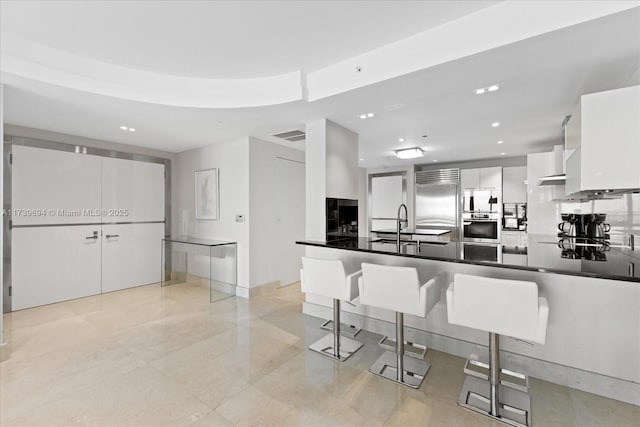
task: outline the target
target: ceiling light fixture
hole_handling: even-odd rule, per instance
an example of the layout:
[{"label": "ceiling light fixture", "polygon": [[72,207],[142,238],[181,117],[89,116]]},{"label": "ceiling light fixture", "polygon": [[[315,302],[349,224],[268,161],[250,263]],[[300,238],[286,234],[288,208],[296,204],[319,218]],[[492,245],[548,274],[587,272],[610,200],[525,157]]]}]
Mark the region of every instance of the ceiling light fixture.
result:
[{"label": "ceiling light fixture", "polygon": [[438,160],[434,159],[433,162],[438,162]]},{"label": "ceiling light fixture", "polygon": [[367,113],[367,117],[370,118],[374,117],[374,113]]},{"label": "ceiling light fixture", "polygon": [[498,143],[496,144],[503,144],[504,141],[500,140],[496,142]]},{"label": "ceiling light fixture", "polygon": [[137,130],[134,128],[129,128],[130,133],[131,132],[135,132]]},{"label": "ceiling light fixture", "polygon": [[362,119],[365,119],[374,117],[376,115],[372,112],[368,113],[361,114],[359,117]]},{"label": "ceiling light fixture", "polygon": [[399,142],[403,142],[406,140],[403,138],[399,138],[398,140]]},{"label": "ceiling light fixture", "polygon": [[425,154],[424,153],[420,148],[411,148],[407,149],[399,150],[395,151],[396,156],[401,159],[409,159],[421,157]]},{"label": "ceiling light fixture", "polygon": [[501,152],[500,155],[505,155],[506,153],[505,152]]},{"label": "ceiling light fixture", "polygon": [[492,127],[498,127],[500,126],[500,122],[493,122],[492,125]]},{"label": "ceiling light fixture", "polygon": [[480,95],[484,94],[488,92],[494,92],[499,90],[500,86],[496,84],[489,86],[475,89],[474,92],[476,95]]},{"label": "ceiling light fixture", "polygon": [[364,158],[361,158],[358,160],[363,161],[364,161]]},{"label": "ceiling light fixture", "polygon": [[362,119],[366,119],[367,117],[367,115],[365,114],[361,114],[360,117]]},{"label": "ceiling light fixture", "polygon": [[128,130],[128,127],[123,125],[119,127],[121,128],[120,129],[125,131]]}]

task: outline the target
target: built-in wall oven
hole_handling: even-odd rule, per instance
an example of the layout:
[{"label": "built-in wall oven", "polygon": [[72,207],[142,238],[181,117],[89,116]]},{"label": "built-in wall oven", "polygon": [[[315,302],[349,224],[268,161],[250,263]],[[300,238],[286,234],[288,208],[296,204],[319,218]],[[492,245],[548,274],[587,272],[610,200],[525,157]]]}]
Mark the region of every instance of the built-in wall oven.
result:
[{"label": "built-in wall oven", "polygon": [[490,218],[484,219],[475,219],[463,219],[463,240],[468,241],[494,243],[498,243],[498,220]]}]

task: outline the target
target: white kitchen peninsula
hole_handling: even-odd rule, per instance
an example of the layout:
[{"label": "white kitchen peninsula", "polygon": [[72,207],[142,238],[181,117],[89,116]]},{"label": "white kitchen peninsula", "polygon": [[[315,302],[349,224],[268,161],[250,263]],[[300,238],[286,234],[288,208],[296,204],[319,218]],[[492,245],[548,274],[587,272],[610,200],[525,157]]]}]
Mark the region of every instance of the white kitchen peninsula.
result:
[{"label": "white kitchen peninsula", "polygon": [[[307,256],[329,259],[341,259],[349,269],[355,269],[363,262],[417,267],[423,281],[444,271],[452,281],[454,272],[506,279],[534,281],[549,301],[550,311],[546,345],[533,345],[506,338],[501,345],[503,351],[503,365],[508,369],[528,372],[534,377],[636,404],[640,403],[640,302],[640,268],[629,275],[629,266],[640,262],[637,254],[627,248],[608,251],[606,263],[562,258],[562,248],[557,245],[555,236],[528,235],[528,262],[524,265],[463,259],[461,247],[464,243],[424,243],[420,245],[402,244],[399,253],[395,244],[386,244],[367,238],[328,242],[298,241],[306,246]],[[407,340],[424,343],[431,348],[464,357],[486,357],[486,334],[481,331],[450,325],[447,320],[445,296],[425,319],[407,316],[405,322],[408,327]],[[354,307],[345,306],[343,318],[349,323],[377,333],[393,334],[393,313],[360,305],[356,298]],[[305,314],[326,318],[330,317],[329,301],[307,295],[303,310]]]}]

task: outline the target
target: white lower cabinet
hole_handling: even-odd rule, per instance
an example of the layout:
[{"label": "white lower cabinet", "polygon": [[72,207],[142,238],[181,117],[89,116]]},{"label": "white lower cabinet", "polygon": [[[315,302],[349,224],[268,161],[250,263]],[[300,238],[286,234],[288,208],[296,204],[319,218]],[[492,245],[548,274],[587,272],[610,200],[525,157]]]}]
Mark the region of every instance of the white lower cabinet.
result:
[{"label": "white lower cabinet", "polygon": [[101,255],[100,226],[89,226],[64,226],[17,228],[12,229],[12,301],[12,310],[16,310],[68,300],[101,293]]},{"label": "white lower cabinet", "polygon": [[164,223],[152,223],[150,224],[133,224],[103,225],[102,246],[102,292],[108,292],[147,284],[160,282],[161,276],[161,240],[164,235]]}]

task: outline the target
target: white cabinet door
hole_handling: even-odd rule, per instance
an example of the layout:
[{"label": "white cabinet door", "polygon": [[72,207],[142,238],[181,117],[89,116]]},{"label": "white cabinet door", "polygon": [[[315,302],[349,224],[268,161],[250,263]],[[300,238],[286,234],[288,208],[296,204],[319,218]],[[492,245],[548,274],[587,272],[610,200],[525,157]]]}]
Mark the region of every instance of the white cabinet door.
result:
[{"label": "white cabinet door", "polygon": [[156,223],[152,224],[135,224],[103,225],[102,241],[102,292],[108,292],[153,283],[159,282],[161,277],[161,240],[164,235],[164,224]]},{"label": "white cabinet door", "polygon": [[396,218],[398,207],[403,203],[405,203],[403,191],[403,176],[399,175],[394,175],[390,176],[383,176],[373,177],[371,181],[371,218]]},{"label": "white cabinet door", "polygon": [[463,190],[480,190],[480,169],[474,168],[476,169],[463,169],[460,171],[461,175],[461,186]]},{"label": "white cabinet door", "polygon": [[490,168],[482,168],[479,170],[480,180],[480,188],[484,190],[491,190],[501,192],[502,188],[502,167],[492,167]]},{"label": "white cabinet door", "polygon": [[101,158],[96,156],[14,145],[12,149],[12,207],[19,210],[26,209],[42,209],[45,213],[32,215],[13,215],[13,225],[37,224],[98,223],[102,220],[99,215],[101,205],[100,195],[101,181]]},{"label": "white cabinet door", "polygon": [[[102,208],[107,210],[107,217],[103,218],[104,222],[157,221],[164,221],[164,165],[137,161],[109,158],[103,158],[102,169]],[[121,216],[122,210],[128,211],[128,215]]]},{"label": "white cabinet door", "polygon": [[[14,228],[12,233],[12,309],[17,310],[93,295],[100,293],[100,270],[101,250],[99,234],[100,226],[56,226],[52,227]],[[95,232],[97,238],[86,239],[93,236]]]},{"label": "white cabinet door", "polygon": [[527,199],[525,182],[527,178],[526,166],[519,167],[507,167],[503,168],[503,203],[525,203]]}]

